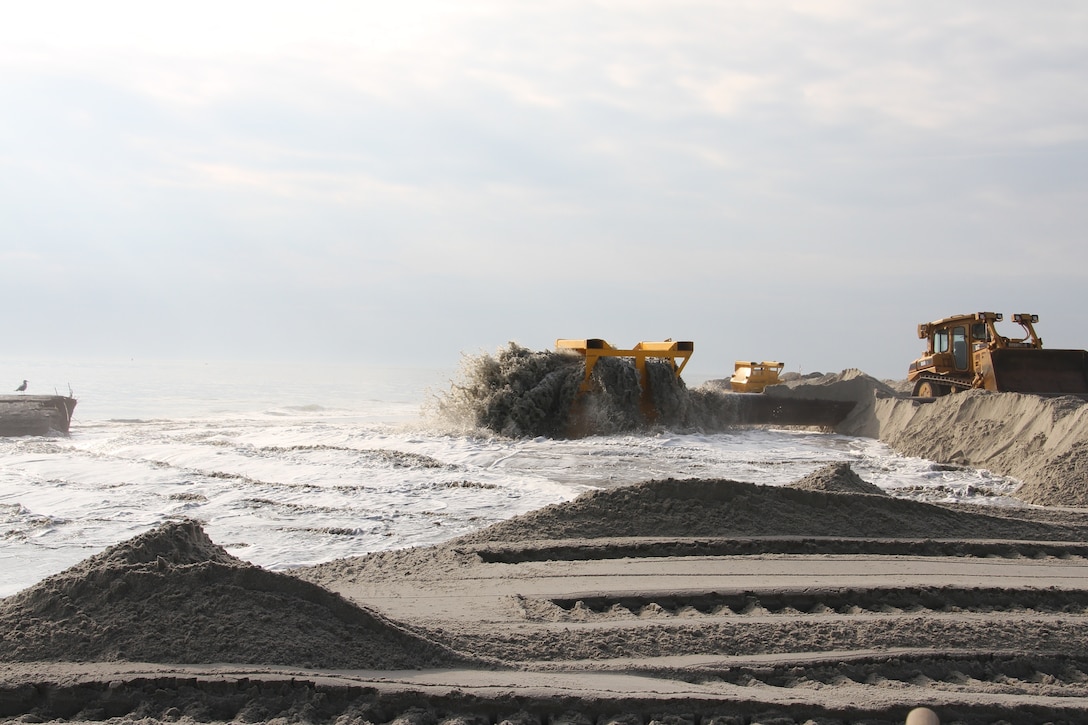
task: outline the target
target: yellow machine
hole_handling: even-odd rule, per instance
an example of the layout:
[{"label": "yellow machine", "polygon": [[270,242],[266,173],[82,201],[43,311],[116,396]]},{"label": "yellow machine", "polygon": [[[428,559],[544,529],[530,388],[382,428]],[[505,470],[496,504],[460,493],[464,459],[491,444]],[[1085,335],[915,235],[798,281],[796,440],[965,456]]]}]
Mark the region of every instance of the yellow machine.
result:
[{"label": "yellow machine", "polygon": [[758,362],[737,360],[735,364],[735,371],[730,380],[731,389],[735,392],[750,392],[757,393],[762,392],[768,386],[780,383],[780,375],[784,367],[784,363],[776,361],[766,361]]},{"label": "yellow machine", "polygon": [[[639,409],[647,422],[665,421],[677,425],[685,425],[682,412],[678,418],[675,403],[669,396],[678,386],[665,387],[670,371],[677,381],[693,352],[695,343],[687,341],[640,342],[632,349],[619,349],[600,339],[558,339],[555,344],[558,350],[581,354],[585,359],[585,372],[574,402],[572,419],[566,434],[575,438],[593,432],[593,424],[582,417],[585,394],[594,392],[601,380],[592,378],[595,366],[605,357],[632,359],[639,378],[640,392]],[[760,395],[727,395],[728,402],[711,396],[699,397],[706,407],[704,414],[725,418],[737,425],[789,425],[833,428],[844,420],[857,403],[851,401],[795,398]],[[771,361],[757,362],[737,361],[738,367],[742,365],[751,369],[745,376],[751,392],[758,385],[763,387],[778,382],[784,363]],[[666,363],[662,365],[649,365],[651,360]],[[665,405],[659,411],[656,405]]]},{"label": "yellow machine", "polygon": [[937,397],[961,390],[977,388],[995,391],[1008,391],[1047,395],[1069,395],[1088,396],[1088,350],[1043,350],[1043,344],[1033,325],[1039,321],[1038,315],[1024,313],[1014,314],[1012,318],[1024,331],[1024,337],[1012,338],[1000,334],[994,324],[1003,320],[1002,313],[980,312],[954,316],[918,325],[918,337],[928,342],[923,356],[911,363],[908,372],[908,380],[914,382],[913,395],[920,397]]},{"label": "yellow machine", "polygon": [[555,344],[557,349],[577,352],[585,357],[585,373],[580,388],[581,393],[592,391],[591,375],[598,360],[602,357],[614,357],[631,358],[639,375],[642,394],[641,406],[644,414],[651,420],[656,416],[656,410],[653,401],[646,364],[648,358],[666,360],[671,366],[677,379],[694,351],[694,343],[690,341],[674,341],[670,339],[658,342],[639,342],[633,349],[618,349],[601,339],[558,339]]}]

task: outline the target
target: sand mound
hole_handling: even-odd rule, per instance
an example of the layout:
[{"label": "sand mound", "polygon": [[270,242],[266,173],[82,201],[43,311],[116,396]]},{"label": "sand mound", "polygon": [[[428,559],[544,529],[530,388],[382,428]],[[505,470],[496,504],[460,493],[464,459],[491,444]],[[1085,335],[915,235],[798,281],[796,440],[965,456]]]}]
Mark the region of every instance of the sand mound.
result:
[{"label": "sand mound", "polygon": [[876,400],[896,396],[897,392],[893,387],[856,369],[848,369],[838,373],[803,378],[767,388],[765,394],[772,397],[812,399],[839,401],[854,401],[856,405],[847,418],[835,428],[838,432],[867,437],[878,437],[878,430],[874,421],[874,406]]},{"label": "sand mound", "polygon": [[1071,396],[1048,398],[1025,394],[971,390],[924,403],[903,395],[900,389],[853,369],[838,374],[800,379],[766,389],[769,396],[858,401],[854,411],[835,429],[839,433],[880,439],[904,455],[916,456],[943,463],[982,468],[1021,480],[1024,485],[1014,494],[1023,501],[1037,505],[1088,507],[1088,409],[1087,402]]},{"label": "sand mound", "polygon": [[849,463],[832,463],[789,485],[793,488],[815,491],[868,494],[873,495],[888,495],[885,491],[874,484],[864,481],[859,475],[854,472]]},{"label": "sand mound", "polygon": [[855,368],[851,368],[838,373],[826,373],[816,374],[785,381],[781,384],[768,387],[765,392],[773,396],[787,397],[791,396],[810,398],[840,400],[862,400],[867,397],[872,397],[874,390],[881,395],[894,395],[898,393],[891,384],[878,380]]},{"label": "sand mound", "polygon": [[290,576],[270,572],[237,560],[211,541],[196,522],[169,523],[112,548],[7,599],[0,600],[0,659],[8,661],[102,661],[125,660],[142,662],[284,664],[369,669],[406,669],[458,662],[459,656],[319,587]]},{"label": "sand mound", "polygon": [[942,397],[928,404],[901,398],[874,398],[866,419],[855,419],[841,429],[843,433],[877,437],[905,455],[917,456],[940,462],[982,468],[1025,482],[1015,495],[1028,503],[1051,506],[1088,506],[1088,407],[1084,401],[1070,396],[1050,398],[1014,393],[997,393],[975,390]]},{"label": "sand mound", "polygon": [[245,565],[243,561],[231,555],[212,541],[196,521],[186,520],[167,523],[114,546],[86,560],[69,571],[122,567],[149,564],[159,564],[160,560],[166,565],[179,566],[212,562],[228,565]]},{"label": "sand mound", "polygon": [[[488,542],[620,537],[822,536],[922,538],[996,538],[1026,540],[1080,540],[1084,532],[1078,528],[1014,518],[1005,512],[998,516],[886,496],[844,494],[798,487],[765,486],[726,480],[682,480],[666,479],[615,489],[587,492],[572,501],[553,505],[457,539],[454,544],[479,544]],[[849,478],[839,473],[837,481]]]}]

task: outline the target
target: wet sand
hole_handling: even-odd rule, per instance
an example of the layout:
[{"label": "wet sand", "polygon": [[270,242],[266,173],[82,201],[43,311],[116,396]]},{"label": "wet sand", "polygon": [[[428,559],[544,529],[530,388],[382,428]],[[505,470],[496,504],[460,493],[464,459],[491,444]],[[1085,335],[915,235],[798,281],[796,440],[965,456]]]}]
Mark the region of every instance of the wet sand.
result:
[{"label": "wet sand", "polygon": [[[902,722],[917,705],[932,708],[944,722],[1084,722],[1088,712],[1088,510],[1079,507],[1083,405],[1066,401],[1044,421],[1006,420],[1000,424],[1049,431],[1022,467],[1030,496],[1047,486],[1056,499],[1048,506],[998,508],[926,503],[892,498],[859,478],[846,464],[833,464],[787,487],[764,487],[736,481],[663,480],[596,492],[504,522],[439,546],[380,553],[276,575],[233,558],[208,538],[196,522],[169,523],[0,602],[0,718],[28,722],[60,719],[147,722],[481,723],[669,724]],[[1001,413],[1023,417],[1026,403],[1000,395],[960,397],[923,406],[885,396],[871,380],[847,374],[825,382],[825,396],[868,387],[849,426],[920,441],[936,436],[934,458],[969,458],[970,437],[994,432]],[[956,416],[963,424],[936,435],[932,416]]]}]

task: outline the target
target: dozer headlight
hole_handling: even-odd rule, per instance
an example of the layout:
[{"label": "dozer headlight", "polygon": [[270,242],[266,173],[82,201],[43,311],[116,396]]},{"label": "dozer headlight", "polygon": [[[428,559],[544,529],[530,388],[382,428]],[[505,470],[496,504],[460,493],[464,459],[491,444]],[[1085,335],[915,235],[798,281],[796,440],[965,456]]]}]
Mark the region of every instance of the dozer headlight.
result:
[{"label": "dozer headlight", "polygon": [[1013,320],[1018,323],[1022,323],[1027,322],[1036,323],[1040,320],[1038,314],[1019,313],[1013,315]]}]

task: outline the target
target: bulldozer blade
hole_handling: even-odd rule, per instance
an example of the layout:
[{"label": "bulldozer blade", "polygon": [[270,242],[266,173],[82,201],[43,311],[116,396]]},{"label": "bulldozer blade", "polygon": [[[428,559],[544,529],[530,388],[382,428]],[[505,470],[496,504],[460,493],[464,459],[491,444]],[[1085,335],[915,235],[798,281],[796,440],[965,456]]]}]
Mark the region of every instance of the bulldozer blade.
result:
[{"label": "bulldozer blade", "polygon": [[1088,395],[1088,351],[1083,350],[1003,348],[991,351],[991,364],[996,390],[1046,395],[1058,395],[1069,394],[1081,396]]},{"label": "bulldozer blade", "polygon": [[783,425],[833,428],[846,419],[857,403],[853,401],[780,397],[759,393],[734,393],[724,397],[736,418],[736,425]]}]

